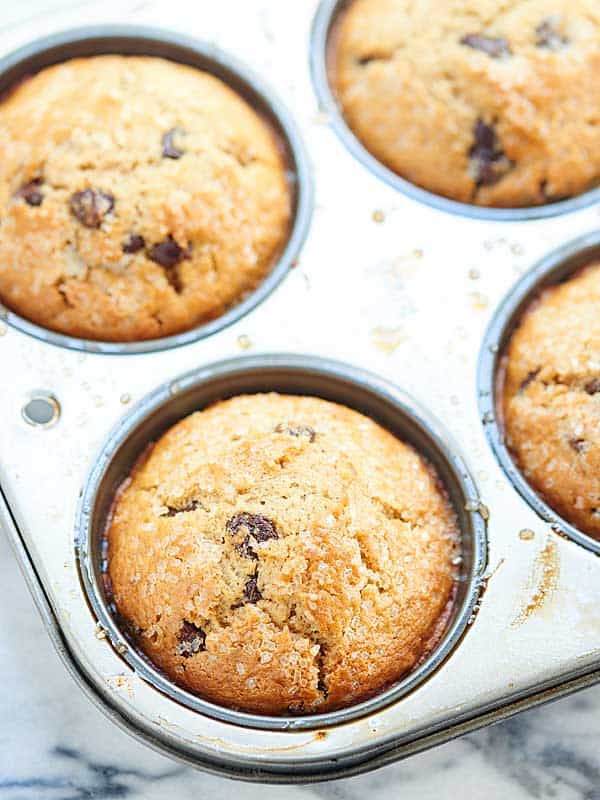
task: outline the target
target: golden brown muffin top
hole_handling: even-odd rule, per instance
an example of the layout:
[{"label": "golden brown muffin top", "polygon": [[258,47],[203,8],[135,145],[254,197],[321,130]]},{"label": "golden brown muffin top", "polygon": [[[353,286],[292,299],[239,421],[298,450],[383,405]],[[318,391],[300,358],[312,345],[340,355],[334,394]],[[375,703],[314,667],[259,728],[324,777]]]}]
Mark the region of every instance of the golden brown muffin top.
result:
[{"label": "golden brown muffin top", "polygon": [[585,533],[600,539],[600,262],[595,262],[566,282],[545,290],[526,313],[511,339],[505,359],[503,393],[503,415],[507,442],[526,478],[556,511]]},{"label": "golden brown muffin top", "polygon": [[146,655],[180,686],[216,703],[260,714],[314,713],[351,705],[388,686],[408,671],[440,638],[451,602],[458,532],[455,514],[433,471],[415,451],[371,420],[345,407],[315,398],[272,394],[234,397],[184,419],[164,434],[119,497],[108,533],[110,578],[116,606]]},{"label": "golden brown muffin top", "polygon": [[482,0],[467,2],[461,0],[355,0],[339,20],[333,34],[330,60],[334,87],[347,122],[368,150],[388,167],[411,182],[446,197],[485,206],[514,207],[542,204],[582,193],[600,181],[600,81],[600,6],[593,0]]},{"label": "golden brown muffin top", "polygon": [[47,328],[79,337],[115,341],[143,340],[181,332],[219,316],[264,279],[286,242],[292,206],[280,145],[267,123],[237,94],[217,78],[196,69],[157,58],[110,55],[71,60],[45,69],[20,84],[0,105],[0,300],[19,314]]}]

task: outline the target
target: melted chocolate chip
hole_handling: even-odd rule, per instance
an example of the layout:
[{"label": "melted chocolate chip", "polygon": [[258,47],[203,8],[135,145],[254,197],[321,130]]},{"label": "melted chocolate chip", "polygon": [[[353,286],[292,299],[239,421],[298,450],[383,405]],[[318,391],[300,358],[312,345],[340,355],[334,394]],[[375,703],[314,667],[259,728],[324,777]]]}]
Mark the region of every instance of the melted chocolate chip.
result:
[{"label": "melted chocolate chip", "polygon": [[123,633],[125,637],[130,643],[135,644],[143,632],[143,629],[132,620],[123,616],[117,612],[115,615],[118,626]]},{"label": "melted chocolate chip", "polygon": [[541,370],[541,368],[537,368],[536,370],[533,370],[528,373],[521,383],[519,387],[519,393],[523,393],[527,388],[535,379]]},{"label": "melted chocolate chip", "polygon": [[489,186],[498,182],[510,168],[511,164],[499,145],[494,127],[486,124],[479,118],[475,125],[473,133],[475,142],[469,151],[469,155],[473,169],[473,176],[478,186]]},{"label": "melted chocolate chip", "polygon": [[262,599],[262,596],[258,588],[257,584],[257,580],[258,576],[256,574],[247,580],[244,590],[244,602],[249,603],[256,604],[258,600]]},{"label": "melted chocolate chip", "polygon": [[579,438],[574,438],[569,440],[569,445],[575,452],[580,453],[586,448],[586,440]]},{"label": "melted chocolate chip", "polygon": [[73,194],[70,200],[70,209],[73,215],[85,226],[89,228],[99,228],[107,214],[111,212],[114,207],[114,197],[97,189],[88,188],[84,190]]},{"label": "melted chocolate chip", "polygon": [[173,268],[185,258],[189,256],[189,251],[182,248],[170,235],[167,239],[161,242],[154,244],[149,251],[148,256],[154,262],[167,269]]},{"label": "melted chocolate chip", "polygon": [[594,395],[600,393],[600,378],[594,378],[586,383],[584,387],[585,391],[590,395]]},{"label": "melted chocolate chip", "polygon": [[233,516],[226,524],[227,531],[232,535],[236,535],[241,529],[246,529],[251,536],[258,542],[263,542],[271,539],[275,539],[279,538],[275,525],[269,518],[259,515],[242,512]]},{"label": "melted chocolate chip", "polygon": [[508,42],[503,37],[492,37],[481,34],[467,34],[460,39],[461,44],[483,52],[492,58],[498,59],[510,55],[511,51]]},{"label": "melted chocolate chip", "polygon": [[281,423],[274,429],[276,433],[282,433],[299,438],[303,438],[312,443],[316,437],[316,433],[312,427],[304,424],[294,425],[285,425]]},{"label": "melted chocolate chip", "polygon": [[39,188],[43,182],[42,178],[37,178],[24,185],[15,193],[15,197],[21,198],[29,205],[33,207],[39,207],[43,201],[43,196]]},{"label": "melted chocolate chip", "polygon": [[556,20],[550,17],[542,21],[535,29],[536,37],[536,47],[548,49],[555,51],[560,50],[569,43],[569,40],[558,32],[556,26]]},{"label": "melted chocolate chip", "polygon": [[168,511],[160,515],[162,517],[172,517],[177,515],[177,514],[189,512],[196,510],[200,505],[199,501],[193,500],[182,507],[178,508],[177,507],[167,506]]},{"label": "melted chocolate chip", "polygon": [[373,54],[368,54],[363,56],[356,58],[356,62],[361,66],[365,66],[374,61],[378,60],[378,56]]},{"label": "melted chocolate chip", "polygon": [[122,245],[122,251],[128,254],[132,254],[137,252],[145,247],[145,241],[143,236],[136,234],[130,234],[127,238]]},{"label": "melted chocolate chip", "polygon": [[172,128],[163,135],[162,140],[162,155],[167,158],[174,159],[179,159],[183,155],[185,151],[175,146],[174,141],[175,135],[181,132],[179,128]]},{"label": "melted chocolate chip", "polygon": [[234,546],[234,549],[243,557],[252,560],[258,560],[258,556],[252,547],[250,541],[249,535],[246,535],[241,543]]},{"label": "melted chocolate chip", "polygon": [[188,658],[206,649],[205,645],[206,635],[205,631],[193,624],[184,620],[177,636],[178,642],[175,651],[177,655]]}]

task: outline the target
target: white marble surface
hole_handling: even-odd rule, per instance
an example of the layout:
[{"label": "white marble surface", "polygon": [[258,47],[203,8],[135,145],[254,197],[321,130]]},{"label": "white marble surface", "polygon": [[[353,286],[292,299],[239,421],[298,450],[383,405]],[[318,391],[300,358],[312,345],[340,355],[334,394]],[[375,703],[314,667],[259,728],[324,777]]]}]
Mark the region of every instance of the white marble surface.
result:
[{"label": "white marble surface", "polygon": [[561,800],[600,800],[600,686],[471,735],[400,763],[360,777],[302,787],[277,787],[242,784],[196,772],[158,755],[120,731],[99,712],[72,681],[52,647],[5,538],[0,533],[0,583],[3,599],[0,608],[0,800],[89,800],[119,798],[138,800],[205,798],[226,799],[234,791],[238,800],[318,800],[389,800],[401,797],[423,800],[441,800],[459,791],[461,797],[491,800],[550,798]]},{"label": "white marble surface", "polygon": [[[600,800],[600,687],[477,733],[369,775],[328,784],[283,788],[238,784],[192,771],[153,753],[110,724],[73,683],[52,648],[6,541],[0,534],[0,583],[3,600],[0,604],[0,800],[78,800],[97,798],[227,798],[234,791],[241,800],[280,798],[382,799],[401,797],[437,800],[458,792],[464,799],[486,796],[487,800],[542,798],[565,800]],[[97,20],[141,21],[185,29],[189,12],[197,20],[211,9],[208,0],[16,0],[0,0],[0,43],[4,49],[46,31]],[[246,28],[261,25],[263,36],[272,37],[271,24],[252,12],[252,0],[223,0],[237,8],[242,19],[226,44],[247,58],[251,55],[245,41]],[[258,5],[271,8],[270,21],[292,23],[302,4],[313,0],[263,0]]]}]

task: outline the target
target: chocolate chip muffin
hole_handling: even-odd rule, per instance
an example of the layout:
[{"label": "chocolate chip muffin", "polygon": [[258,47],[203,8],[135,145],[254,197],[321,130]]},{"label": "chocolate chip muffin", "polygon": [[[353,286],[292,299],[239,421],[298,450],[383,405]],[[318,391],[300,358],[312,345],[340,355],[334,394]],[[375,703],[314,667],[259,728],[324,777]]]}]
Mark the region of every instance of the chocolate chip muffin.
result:
[{"label": "chocolate chip muffin", "polygon": [[41,326],[76,337],[114,341],[146,340],[184,331],[219,316],[257,286],[271,268],[287,239],[292,203],[281,146],[268,124],[237,94],[218,79],[197,69],[157,58],[110,55],[71,60],[46,69],[21,83],[0,104],[0,300],[14,311]]},{"label": "chocolate chip muffin", "polygon": [[558,513],[582,531],[600,539],[600,315],[600,262],[595,262],[566,282],[546,290],[527,312],[512,337],[505,356],[502,392],[504,423],[507,444],[528,481]]},{"label": "chocolate chip muffin", "polygon": [[585,0],[490,0],[479,2],[459,0],[428,0],[422,3],[405,0],[354,0],[338,21],[332,33],[329,52],[332,83],[347,122],[367,149],[389,168],[418,186],[455,200],[485,206],[514,207],[544,204],[581,193],[600,182],[600,6]]},{"label": "chocolate chip muffin", "polygon": [[409,671],[440,639],[452,605],[458,537],[456,516],[433,471],[416,452],[366,417],[350,409],[320,399],[272,394],[235,397],[185,418],[166,433],[136,469],[117,500],[109,530],[109,583],[121,622],[147,656],[177,684],[213,702],[251,712],[271,714],[313,713],[349,706],[385,688]]}]

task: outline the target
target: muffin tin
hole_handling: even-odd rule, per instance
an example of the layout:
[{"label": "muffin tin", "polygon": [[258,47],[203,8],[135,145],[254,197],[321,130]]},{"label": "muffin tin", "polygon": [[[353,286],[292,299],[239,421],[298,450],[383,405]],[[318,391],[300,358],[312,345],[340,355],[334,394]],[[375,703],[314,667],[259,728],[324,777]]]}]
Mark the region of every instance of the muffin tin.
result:
[{"label": "muffin tin", "polygon": [[[156,748],[197,767],[243,779],[282,782],[319,780],[348,775],[393,761],[464,732],[600,680],[599,563],[596,544],[544,514],[530,495],[521,496],[499,465],[485,435],[494,432],[492,397],[495,360],[520,299],[500,314],[485,339],[486,320],[521,273],[527,293],[550,268],[531,266],[555,247],[597,227],[597,208],[545,220],[500,223],[438,211],[380,180],[342,146],[329,125],[330,115],[317,107],[308,68],[308,41],[315,2],[284,9],[268,0],[244,5],[243,41],[228,40],[227,2],[198,17],[198,30],[236,48],[272,78],[292,109],[317,175],[315,215],[296,265],[270,296],[230,326],[199,340],[194,331],[171,350],[148,342],[145,351],[119,346],[108,352],[33,331],[7,312],[0,319],[0,348],[4,376],[0,398],[0,523],[13,543],[33,595],[59,653],[78,683],[113,721]],[[465,556],[460,604],[446,639],[424,664],[387,694],[327,718],[257,719],[229,712],[180,692],[131,651],[110,617],[101,589],[100,527],[111,492],[145,441],[194,407],[235,392],[269,388],[307,392],[339,400],[372,415],[425,451],[440,469],[461,515]],[[221,51],[171,32],[115,27],[58,34],[4,60],[0,67],[16,78],[18,62],[48,48],[78,40],[118,51],[137,38],[141,53],[151,40],[167,55],[175,47],[225,62]],[[596,235],[551,258],[558,269],[597,246]],[[310,195],[308,169],[302,169],[306,195]]]}]

